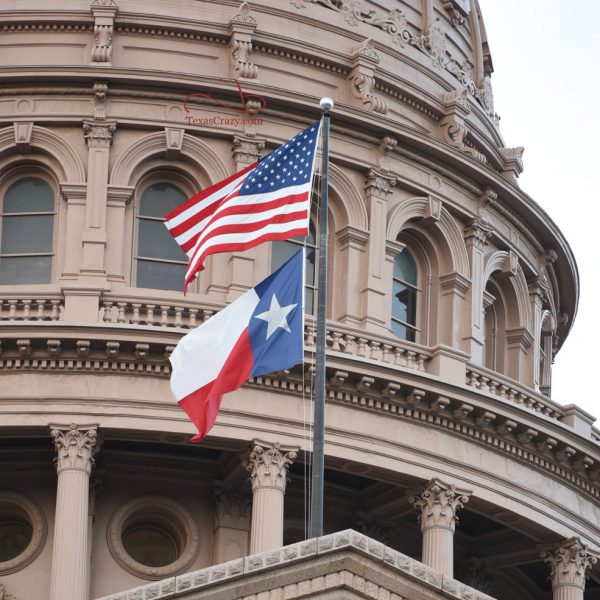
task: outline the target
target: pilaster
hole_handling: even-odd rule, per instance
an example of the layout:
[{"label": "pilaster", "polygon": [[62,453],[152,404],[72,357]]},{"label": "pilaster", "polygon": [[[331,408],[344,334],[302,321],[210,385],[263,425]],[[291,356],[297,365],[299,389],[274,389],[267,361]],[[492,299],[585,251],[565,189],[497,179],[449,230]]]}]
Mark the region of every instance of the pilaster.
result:
[{"label": "pilaster", "polygon": [[371,169],[367,174],[364,187],[366,204],[369,217],[369,233],[367,247],[366,286],[360,291],[362,299],[361,316],[361,325],[376,332],[386,334],[390,334],[390,303],[392,284],[393,258],[390,264],[386,259],[387,202],[392,193],[397,180],[386,171]]},{"label": "pilaster", "polygon": [[261,442],[255,439],[251,446],[249,457],[243,464],[250,475],[253,496],[250,553],[259,553],[283,545],[283,519],[284,497],[288,476],[288,469],[296,458],[299,447],[285,447],[278,443]]},{"label": "pilaster", "polygon": [[542,552],[541,557],[550,566],[553,595],[553,600],[583,600],[584,596],[585,584],[589,569],[597,562],[597,558],[589,552],[588,547],[582,543],[579,538],[575,537],[566,540],[551,552]]},{"label": "pilaster", "polygon": [[465,349],[471,356],[471,363],[483,365],[484,337],[485,339],[483,300],[485,283],[484,278],[484,269],[485,265],[484,252],[493,231],[491,225],[482,218],[475,218],[468,223],[464,232],[465,239],[471,270],[471,287],[465,295],[467,303],[471,308],[470,315],[470,327],[465,339],[466,343]]},{"label": "pilaster", "polygon": [[55,460],[58,477],[53,550],[49,600],[87,600],[89,587],[89,548],[88,544],[89,512],[89,480],[97,445],[97,429],[96,425],[80,426],[73,424],[69,426],[51,425],[50,429],[56,452]]},{"label": "pilaster", "polygon": [[106,231],[109,152],[116,126],[115,122],[100,120],[86,120],[83,124],[84,135],[88,148],[88,177],[86,206],[82,241],[83,245],[80,277],[89,280],[106,280],[105,254],[107,239]]},{"label": "pilaster", "polygon": [[471,491],[457,489],[455,485],[445,483],[435,478],[428,482],[424,489],[419,495],[411,497],[409,500],[419,512],[419,519],[423,536],[422,549],[422,562],[430,566],[447,577],[453,577],[453,536],[457,520],[456,512],[468,502]]},{"label": "pilaster", "polygon": [[214,518],[214,563],[218,564],[248,555],[249,551],[250,525],[250,510],[251,500],[250,495],[239,491],[239,487],[221,482],[215,482],[213,494]]}]

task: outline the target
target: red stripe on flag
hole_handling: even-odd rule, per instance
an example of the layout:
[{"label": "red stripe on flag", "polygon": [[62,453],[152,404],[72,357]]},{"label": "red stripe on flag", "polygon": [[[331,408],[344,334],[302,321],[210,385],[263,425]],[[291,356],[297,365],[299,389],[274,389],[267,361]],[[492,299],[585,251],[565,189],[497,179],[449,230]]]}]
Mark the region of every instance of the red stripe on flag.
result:
[{"label": "red stripe on flag", "polygon": [[304,227],[283,231],[285,232],[273,233],[271,232],[243,243],[232,243],[217,245],[210,247],[204,254],[200,256],[199,266],[190,273],[186,275],[184,286],[184,291],[193,280],[198,272],[204,270],[204,262],[208,256],[222,252],[243,251],[252,248],[261,243],[268,241],[284,241],[290,238],[300,236],[306,236],[308,233],[308,228]]},{"label": "red stripe on flag", "polygon": [[191,442],[199,442],[212,427],[216,419],[223,395],[240,387],[249,378],[253,364],[253,356],[247,327],[238,340],[216,379],[177,402],[187,414],[198,429],[198,434],[192,438]]},{"label": "red stripe on flag", "polygon": [[255,168],[260,163],[256,162],[242,170],[219,182],[214,184],[207,188],[199,192],[190,199],[170,212],[165,217],[167,222],[200,202],[224,187],[242,175]]}]

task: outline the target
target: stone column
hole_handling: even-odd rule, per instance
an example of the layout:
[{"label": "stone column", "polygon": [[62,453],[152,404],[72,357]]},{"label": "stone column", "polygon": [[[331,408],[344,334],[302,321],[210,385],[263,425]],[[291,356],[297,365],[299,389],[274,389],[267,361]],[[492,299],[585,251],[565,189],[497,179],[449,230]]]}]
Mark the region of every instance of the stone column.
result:
[{"label": "stone column", "polygon": [[287,480],[288,469],[297,456],[298,448],[285,447],[277,443],[272,444],[253,440],[249,458],[243,465],[251,474],[253,498],[250,549],[251,554],[263,552],[283,545],[283,526],[284,496]]},{"label": "stone column", "polygon": [[422,562],[447,577],[453,578],[453,537],[457,519],[456,511],[464,506],[468,501],[471,491],[458,490],[455,485],[450,485],[434,478],[428,482],[421,494],[409,499],[418,511],[423,536],[422,545]]},{"label": "stone column", "polygon": [[541,557],[550,565],[553,596],[553,600],[584,600],[585,581],[587,577],[587,572],[593,564],[597,563],[597,558],[590,553],[586,545],[582,544],[579,538],[573,537],[565,541],[552,552],[542,552]]},{"label": "stone column", "polygon": [[88,580],[89,564],[88,531],[89,493],[89,481],[97,439],[97,426],[79,426],[72,424],[68,426],[51,426],[51,433],[57,453],[56,464],[58,477],[50,590],[50,600],[87,600],[89,588]]}]

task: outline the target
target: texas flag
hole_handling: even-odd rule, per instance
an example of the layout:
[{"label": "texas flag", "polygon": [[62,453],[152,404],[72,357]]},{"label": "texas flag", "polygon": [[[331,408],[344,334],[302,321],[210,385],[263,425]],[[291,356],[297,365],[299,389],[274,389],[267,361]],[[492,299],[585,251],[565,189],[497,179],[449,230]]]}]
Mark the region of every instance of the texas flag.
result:
[{"label": "texas flag", "polygon": [[191,441],[196,442],[203,438],[215,422],[223,394],[239,388],[248,378],[291,367],[303,361],[303,281],[304,251],[300,250],[270,276],[181,339],[170,357],[172,366],[171,389],[179,404],[198,428],[199,433]]}]

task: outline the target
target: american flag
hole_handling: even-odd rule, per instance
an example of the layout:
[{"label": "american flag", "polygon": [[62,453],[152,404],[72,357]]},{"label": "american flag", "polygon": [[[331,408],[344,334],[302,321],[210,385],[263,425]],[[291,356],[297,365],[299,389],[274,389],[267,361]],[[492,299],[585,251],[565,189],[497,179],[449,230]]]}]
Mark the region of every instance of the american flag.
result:
[{"label": "american flag", "polygon": [[189,284],[203,268],[206,257],[216,253],[246,250],[267,241],[284,240],[289,238],[308,234],[311,189],[315,166],[316,150],[320,126],[318,121],[256,163],[201,192],[173,211],[166,215],[165,225],[190,259],[185,277],[184,292]]}]

